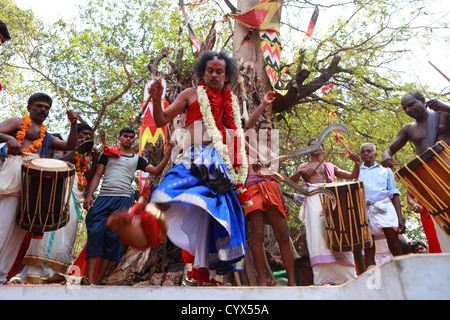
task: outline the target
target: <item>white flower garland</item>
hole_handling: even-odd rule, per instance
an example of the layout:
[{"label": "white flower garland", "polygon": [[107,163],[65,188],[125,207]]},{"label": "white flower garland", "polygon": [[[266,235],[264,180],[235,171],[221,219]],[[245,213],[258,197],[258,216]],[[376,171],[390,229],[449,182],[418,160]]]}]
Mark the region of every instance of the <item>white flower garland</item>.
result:
[{"label": "white flower garland", "polygon": [[[239,106],[234,95],[231,93],[234,121],[237,129],[236,130],[241,142],[239,154],[243,162],[239,168],[237,174],[234,168],[232,162],[227,154],[227,146],[223,142],[223,137],[216,124],[212,113],[209,99],[206,90],[203,86],[198,86],[197,91],[198,100],[200,107],[200,109],[207,132],[214,144],[215,149],[219,153],[236,184],[244,184],[248,173],[248,162],[245,149],[245,139],[240,120],[240,111]],[[238,188],[234,191],[238,194],[243,193],[246,189]]]}]

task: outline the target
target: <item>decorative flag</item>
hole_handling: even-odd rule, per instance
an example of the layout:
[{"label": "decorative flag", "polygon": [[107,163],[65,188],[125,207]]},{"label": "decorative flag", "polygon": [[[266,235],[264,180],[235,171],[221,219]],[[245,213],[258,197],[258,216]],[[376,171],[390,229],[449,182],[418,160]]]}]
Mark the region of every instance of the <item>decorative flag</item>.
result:
[{"label": "decorative flag", "polygon": [[194,9],[196,5],[201,5],[206,3],[208,1],[206,0],[200,0],[202,1],[198,0],[193,0],[193,7]]},{"label": "decorative flag", "polygon": [[274,30],[278,32],[280,28],[280,24],[270,22],[275,14],[280,14],[279,10],[282,4],[277,2],[262,2],[249,11],[243,13],[231,14],[229,15],[242,24],[250,28],[254,28],[258,30]]},{"label": "decorative flag", "polygon": [[328,83],[328,84],[322,87],[322,93],[324,97],[330,97],[332,94],[334,88],[334,84],[332,83]]},{"label": "decorative flag", "polygon": [[179,0],[179,5],[184,17],[185,17],[186,20],[187,18],[187,16],[185,8],[184,2],[183,0]]},{"label": "decorative flag", "polygon": [[250,41],[250,40],[252,36],[256,31],[256,29],[254,28],[250,28],[247,34],[244,38],[241,43],[241,45],[249,41]]},{"label": "decorative flag", "polygon": [[[162,136],[164,142],[168,141],[167,140],[168,130],[166,126],[159,128],[155,125],[153,117],[153,103],[151,100],[143,114],[143,120],[140,126],[139,141],[139,155],[144,157],[144,148],[147,143],[155,144],[159,137]],[[149,174],[143,171],[139,171],[139,190],[142,196],[147,197],[148,193],[150,189],[149,184]],[[144,93],[144,98],[141,104],[141,109],[146,101],[148,97],[148,89],[153,81],[151,81],[145,86]],[[163,98],[161,102],[164,109],[168,107],[169,103]],[[165,97],[166,83],[163,78],[162,83],[164,87],[164,92],[162,96]],[[166,149],[167,151],[167,144]]]},{"label": "decorative flag", "polygon": [[300,46],[300,51],[304,44],[307,40],[311,39],[314,31],[315,25],[316,25],[319,13],[319,11],[318,7],[315,7],[315,9],[311,18],[307,31],[304,36],[304,37]]},{"label": "decorative flag", "polygon": [[277,82],[280,76],[280,61],[282,49],[279,41],[278,32],[273,30],[271,31],[260,31],[261,42],[261,46],[265,63],[265,67],[270,81],[273,88]]},{"label": "decorative flag", "polygon": [[[189,39],[191,47],[192,54],[195,56],[196,53],[200,51],[201,45],[201,43],[198,38],[195,34],[190,25],[190,23],[187,23],[188,30],[189,34]],[[188,20],[187,14],[185,8],[184,2],[183,0],[179,0],[179,5],[185,19]],[[207,1],[206,0],[202,0],[199,4],[203,4]],[[194,8],[196,4],[198,4],[199,1],[195,1],[193,6]]]},{"label": "decorative flag", "polygon": [[201,45],[201,44],[197,36],[196,36],[189,23],[188,22],[189,40],[190,38],[191,49],[194,56],[195,56],[196,53],[200,51]]}]

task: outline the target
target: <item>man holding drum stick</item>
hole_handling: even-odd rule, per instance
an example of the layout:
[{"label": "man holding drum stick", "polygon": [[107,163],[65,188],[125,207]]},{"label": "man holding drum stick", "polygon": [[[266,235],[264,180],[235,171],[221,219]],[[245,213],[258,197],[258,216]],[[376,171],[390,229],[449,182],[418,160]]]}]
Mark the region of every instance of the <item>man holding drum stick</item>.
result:
[{"label": "man holding drum stick", "polygon": [[14,117],[0,123],[0,143],[5,142],[6,144],[8,157],[2,167],[0,174],[0,205],[2,209],[2,214],[0,218],[0,283],[5,282],[7,275],[15,260],[26,231],[19,228],[15,223],[16,211],[19,200],[21,185],[21,170],[22,162],[39,156],[44,157],[50,147],[59,150],[71,150],[75,147],[77,140],[77,130],[76,123],[78,115],[72,110],[66,112],[71,123],[70,133],[67,142],[56,138],[47,132],[44,122],[48,116],[52,103],[52,98],[44,93],[35,93],[29,98],[27,107],[29,114],[23,117]]},{"label": "man holding drum stick", "polygon": [[[450,105],[444,103],[436,99],[425,100],[424,96],[420,92],[407,93],[402,99],[401,102],[402,107],[408,116],[416,121],[407,124],[402,127],[398,133],[396,138],[387,149],[383,152],[381,164],[385,167],[392,167],[394,162],[392,158],[397,152],[405,146],[407,142],[411,142],[415,149],[415,154],[418,156],[440,141],[450,144]],[[409,195],[408,200],[408,204],[413,207],[413,211],[420,211],[422,225],[428,241],[429,249],[430,253],[450,252],[450,237],[443,231],[439,227],[435,228],[435,223],[428,212],[423,206],[419,204],[419,208]]]}]

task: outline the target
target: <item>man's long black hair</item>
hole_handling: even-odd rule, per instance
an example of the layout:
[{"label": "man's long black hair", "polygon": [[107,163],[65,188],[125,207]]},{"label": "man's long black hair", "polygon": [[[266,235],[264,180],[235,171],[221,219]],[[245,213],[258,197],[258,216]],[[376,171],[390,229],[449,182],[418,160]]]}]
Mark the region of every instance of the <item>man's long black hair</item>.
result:
[{"label": "man's long black hair", "polygon": [[227,85],[232,84],[237,80],[238,74],[238,68],[236,63],[232,57],[225,52],[209,51],[204,51],[200,57],[197,61],[193,68],[194,75],[198,80],[202,80],[202,75],[205,71],[207,62],[214,59],[216,57],[225,61],[226,63],[226,73],[229,77],[226,83]]}]

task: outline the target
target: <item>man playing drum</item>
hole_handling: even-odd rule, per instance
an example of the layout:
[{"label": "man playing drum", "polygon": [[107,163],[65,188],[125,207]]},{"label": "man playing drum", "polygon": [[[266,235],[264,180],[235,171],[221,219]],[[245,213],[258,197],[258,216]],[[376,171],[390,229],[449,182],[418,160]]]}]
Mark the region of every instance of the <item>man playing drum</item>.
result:
[{"label": "man playing drum", "polygon": [[[413,92],[405,95],[401,100],[401,104],[406,114],[416,120],[403,126],[395,139],[387,149],[383,152],[381,164],[386,167],[392,167],[394,161],[392,158],[407,142],[411,142],[414,146],[416,155],[420,155],[439,141],[443,141],[447,144],[450,144],[450,105],[444,103],[435,99],[426,102],[422,94],[418,92]],[[445,252],[450,252],[450,237],[442,230],[435,223],[428,212],[425,208],[421,208],[421,219],[425,234],[428,241],[430,253]],[[413,201],[408,201],[409,205],[413,204]],[[427,111],[427,107],[431,109]]]},{"label": "man playing drum", "polygon": [[27,107],[29,115],[22,117],[17,117],[11,118],[0,123],[0,142],[6,142],[8,157],[2,167],[0,174],[0,204],[3,213],[0,218],[0,283],[5,282],[7,275],[15,260],[26,231],[19,228],[15,222],[16,214],[16,210],[19,200],[21,185],[21,167],[24,160],[28,160],[40,156],[44,157],[50,146],[57,150],[71,150],[75,147],[77,140],[77,126],[76,128],[77,114],[72,110],[67,112],[68,118],[71,123],[70,133],[67,142],[54,137],[46,131],[46,127],[43,123],[48,116],[52,103],[52,99],[47,94],[41,93],[35,93],[29,98]]},{"label": "man playing drum", "polygon": [[[306,197],[299,214],[299,218],[304,224],[306,228],[307,244],[314,276],[314,284],[318,285],[333,284],[341,284],[356,277],[353,254],[352,252],[333,252],[327,247],[326,238],[325,220],[320,199],[320,195],[315,195]],[[305,181],[307,190],[311,191],[324,184],[334,182],[335,177],[348,180],[357,179],[359,172],[359,155],[356,153],[350,153],[349,158],[354,161],[355,165],[351,173],[341,169],[329,162],[324,162],[323,156],[324,152],[323,145],[321,147],[310,153],[311,160],[298,166],[297,170],[290,179],[297,182],[301,176]],[[317,140],[313,139],[307,145],[316,144]]]},{"label": "man playing drum", "polygon": [[[45,232],[43,239],[32,239],[24,259],[25,266],[22,272],[22,282],[34,283],[39,282],[40,278],[47,275],[52,276],[54,272],[66,273],[67,269],[72,261],[72,250],[77,236],[78,222],[81,217],[81,205],[84,200],[84,195],[87,190],[87,186],[96,168],[99,155],[99,151],[94,147],[90,149],[83,149],[87,141],[92,147],[92,128],[86,123],[77,123],[78,140],[76,149],[58,156],[56,152],[53,158],[71,162],[76,168],[76,173],[70,198],[70,219],[66,226],[57,230],[49,232]],[[89,153],[92,157],[92,166],[89,160]]]},{"label": "man playing drum", "polygon": [[[402,255],[402,250],[400,242],[398,238],[398,233],[404,233],[405,229],[405,225],[404,220],[401,214],[401,206],[399,198],[399,193],[396,187],[394,176],[391,169],[382,167],[375,162],[377,154],[375,145],[371,143],[365,143],[360,146],[361,158],[364,164],[360,167],[359,179],[364,182],[369,227],[374,239],[374,240],[386,238],[389,249],[393,256]],[[365,249],[365,265],[368,267],[375,264],[375,240],[373,247]]]}]

